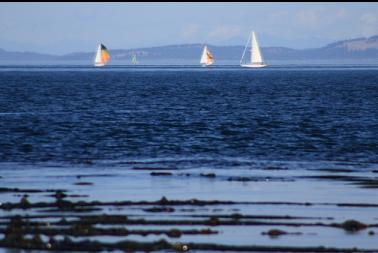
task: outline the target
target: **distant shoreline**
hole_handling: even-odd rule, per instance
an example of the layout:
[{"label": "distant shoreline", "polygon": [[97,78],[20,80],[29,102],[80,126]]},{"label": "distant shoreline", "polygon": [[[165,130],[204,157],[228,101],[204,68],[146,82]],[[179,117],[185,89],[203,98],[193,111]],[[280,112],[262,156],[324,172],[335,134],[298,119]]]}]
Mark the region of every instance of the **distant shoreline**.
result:
[{"label": "distant shoreline", "polygon": [[[299,49],[295,49],[284,47],[264,47],[263,43],[261,47],[265,60],[269,61],[274,60],[319,60],[334,59],[341,60],[352,59],[356,60],[367,59],[374,59],[378,61],[378,35],[367,38],[362,38],[340,41],[323,46],[319,48]],[[195,44],[190,44],[172,45],[152,47],[127,49],[112,49],[111,45],[107,45],[111,56],[111,61],[122,60],[126,60],[130,61],[134,53],[142,63],[145,60],[160,60],[169,59],[192,60],[199,61],[200,56],[204,43],[197,43]],[[93,61],[95,53],[95,44],[93,51],[83,52],[76,52],[60,55],[30,52],[24,52],[8,51],[0,48],[0,61],[48,61],[71,61],[82,60]],[[239,60],[245,47],[240,45],[232,46],[218,46],[205,44],[210,48],[216,62],[220,60]]]}]

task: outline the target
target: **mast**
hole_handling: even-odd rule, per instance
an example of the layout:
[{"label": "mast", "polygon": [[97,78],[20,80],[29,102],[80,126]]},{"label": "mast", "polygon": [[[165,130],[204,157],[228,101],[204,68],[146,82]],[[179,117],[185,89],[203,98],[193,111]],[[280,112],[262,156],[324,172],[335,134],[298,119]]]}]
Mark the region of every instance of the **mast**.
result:
[{"label": "mast", "polygon": [[243,60],[248,46],[249,41],[251,36],[248,36],[247,42],[244,49],[240,62],[240,64],[243,64]]}]

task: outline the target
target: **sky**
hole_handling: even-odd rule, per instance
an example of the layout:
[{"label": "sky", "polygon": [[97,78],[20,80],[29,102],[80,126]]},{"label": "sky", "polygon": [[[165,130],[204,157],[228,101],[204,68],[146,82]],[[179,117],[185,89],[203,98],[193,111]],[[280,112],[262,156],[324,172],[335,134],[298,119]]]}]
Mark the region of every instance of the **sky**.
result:
[{"label": "sky", "polygon": [[53,54],[64,54],[74,52],[88,52],[96,50],[97,43],[103,43],[110,49],[122,49],[193,43],[205,43],[213,45],[245,45],[251,30],[255,31],[261,47],[274,46],[282,46],[298,49],[320,47],[335,41],[360,37],[367,37],[378,34],[378,3],[193,3],[104,3],[0,3],[0,48],[10,51],[29,51]]}]

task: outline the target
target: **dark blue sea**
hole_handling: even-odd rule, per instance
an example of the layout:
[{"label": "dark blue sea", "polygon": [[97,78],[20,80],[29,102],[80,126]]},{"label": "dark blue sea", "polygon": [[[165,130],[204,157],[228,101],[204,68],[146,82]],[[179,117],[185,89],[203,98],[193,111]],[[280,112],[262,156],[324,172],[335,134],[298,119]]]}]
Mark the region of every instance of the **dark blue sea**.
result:
[{"label": "dark blue sea", "polygon": [[252,159],[298,161],[340,161],[377,163],[378,156],[378,68],[269,68],[257,70],[224,67],[207,69],[178,67],[106,68],[100,70],[73,66],[64,68],[58,67],[3,67],[0,73],[0,162],[56,162],[65,164],[78,163],[95,163],[100,160],[118,160],[141,158],[194,157],[235,157]]}]

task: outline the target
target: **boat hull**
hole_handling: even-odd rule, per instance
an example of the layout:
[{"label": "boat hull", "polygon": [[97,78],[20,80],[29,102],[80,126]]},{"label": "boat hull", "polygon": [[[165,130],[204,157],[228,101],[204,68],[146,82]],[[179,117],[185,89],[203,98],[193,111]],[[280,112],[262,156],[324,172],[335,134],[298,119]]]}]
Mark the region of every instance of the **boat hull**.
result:
[{"label": "boat hull", "polygon": [[101,63],[95,63],[94,66],[97,67],[101,67],[106,65],[102,63]]},{"label": "boat hull", "polygon": [[265,64],[242,64],[239,66],[243,67],[252,68],[260,68],[268,66]]}]

